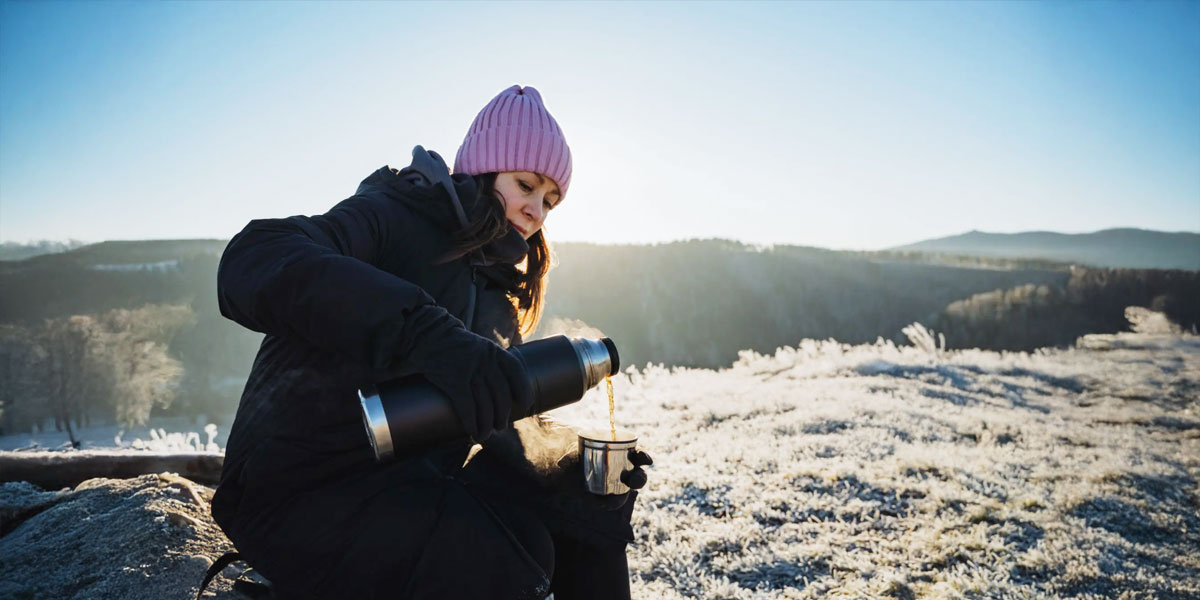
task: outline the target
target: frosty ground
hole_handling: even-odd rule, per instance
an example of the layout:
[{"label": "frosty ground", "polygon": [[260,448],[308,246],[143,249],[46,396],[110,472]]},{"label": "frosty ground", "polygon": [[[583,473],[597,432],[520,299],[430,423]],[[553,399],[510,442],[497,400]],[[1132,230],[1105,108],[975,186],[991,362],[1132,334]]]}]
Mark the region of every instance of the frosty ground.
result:
[{"label": "frosty ground", "polygon": [[[656,461],[634,517],[638,544],[629,551],[636,598],[1012,597],[1200,598],[1200,337],[1138,334],[1086,336],[1073,349],[1015,353],[940,350],[920,328],[912,333],[917,346],[871,345],[853,346],[809,340],[769,356],[747,353],[731,368],[720,371],[652,368],[631,371],[616,381],[618,426],[638,432]],[[596,393],[558,415],[567,422],[600,423],[607,420],[607,402]]]},{"label": "frosty ground", "polygon": [[[154,417],[145,425],[130,427],[109,424],[74,428],[73,433],[81,450],[122,448],[149,449],[159,451],[181,451],[204,450],[213,444],[222,449],[226,442],[227,429],[220,429],[203,415],[195,418],[173,417]],[[0,436],[0,451],[23,450],[68,450],[71,446],[68,432],[51,429],[42,431],[13,433]],[[231,413],[223,422],[233,421]]]},{"label": "frosty ground", "polygon": [[[720,370],[640,368],[615,376],[618,427],[636,432],[656,460],[633,517],[638,542],[629,549],[635,598],[1058,598],[1200,598],[1200,337],[1138,333],[1086,336],[1074,348],[1023,353],[942,350],[922,328],[910,328],[913,347],[883,343],[855,346],[809,340],[767,356],[746,352],[734,366]],[[25,484],[5,484],[0,491],[0,596],[19,598],[191,598],[208,563],[230,547],[206,513],[211,490],[172,477],[151,475],[129,480],[91,480],[74,492],[42,492]],[[579,403],[556,411],[555,417],[583,428],[607,427],[607,402],[600,387]],[[223,578],[215,586],[216,598],[240,598]]]}]

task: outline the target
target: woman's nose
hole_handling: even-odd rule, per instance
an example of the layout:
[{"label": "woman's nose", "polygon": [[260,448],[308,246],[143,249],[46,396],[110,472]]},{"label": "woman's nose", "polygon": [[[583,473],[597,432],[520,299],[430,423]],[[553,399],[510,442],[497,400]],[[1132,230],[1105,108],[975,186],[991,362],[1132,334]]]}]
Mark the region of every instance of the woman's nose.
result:
[{"label": "woman's nose", "polygon": [[540,223],[544,215],[543,212],[543,201],[541,197],[533,197],[526,207],[526,214],[535,222]]}]

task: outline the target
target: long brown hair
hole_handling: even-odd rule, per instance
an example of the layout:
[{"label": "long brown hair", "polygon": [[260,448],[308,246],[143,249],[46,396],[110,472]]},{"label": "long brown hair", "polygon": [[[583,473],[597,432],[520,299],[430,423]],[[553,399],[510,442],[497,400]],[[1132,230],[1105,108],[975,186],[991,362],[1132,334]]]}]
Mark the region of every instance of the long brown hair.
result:
[{"label": "long brown hair", "polygon": [[[541,318],[552,257],[543,227],[528,239],[529,251],[525,260],[514,267],[518,275],[516,290],[510,296],[518,315],[518,330],[522,338],[529,336],[536,328]],[[474,175],[479,195],[466,226],[454,233],[452,250],[444,260],[452,260],[469,254],[506,235],[510,228],[503,203],[495,192],[495,183],[498,173],[492,173]]]}]

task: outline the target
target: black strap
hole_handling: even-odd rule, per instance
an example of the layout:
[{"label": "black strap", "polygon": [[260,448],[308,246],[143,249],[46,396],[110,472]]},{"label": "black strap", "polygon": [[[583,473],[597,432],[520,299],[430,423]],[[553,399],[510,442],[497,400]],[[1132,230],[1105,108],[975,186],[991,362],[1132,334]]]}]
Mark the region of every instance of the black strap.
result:
[{"label": "black strap", "polygon": [[233,590],[253,600],[261,600],[275,598],[272,594],[272,590],[270,586],[244,579],[239,579],[234,582]]},{"label": "black strap", "polygon": [[[215,577],[226,567],[235,562],[243,560],[237,552],[227,552],[217,559],[209,568],[206,573],[203,581],[196,594],[196,600],[200,600],[202,594]],[[238,580],[233,587],[239,591],[252,598],[266,597],[270,590],[267,586],[251,582]]]}]

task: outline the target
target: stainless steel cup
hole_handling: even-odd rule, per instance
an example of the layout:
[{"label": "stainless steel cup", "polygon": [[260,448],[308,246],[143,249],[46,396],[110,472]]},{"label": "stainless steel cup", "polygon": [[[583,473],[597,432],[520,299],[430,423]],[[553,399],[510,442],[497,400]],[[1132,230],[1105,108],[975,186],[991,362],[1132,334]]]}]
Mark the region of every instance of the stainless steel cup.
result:
[{"label": "stainless steel cup", "polygon": [[629,487],[621,481],[621,474],[634,468],[629,459],[629,451],[637,446],[637,437],[630,432],[618,430],[614,439],[611,429],[582,431],[579,435],[579,449],[586,484],[589,492],[599,495],[608,495],[623,494],[630,491]]}]

